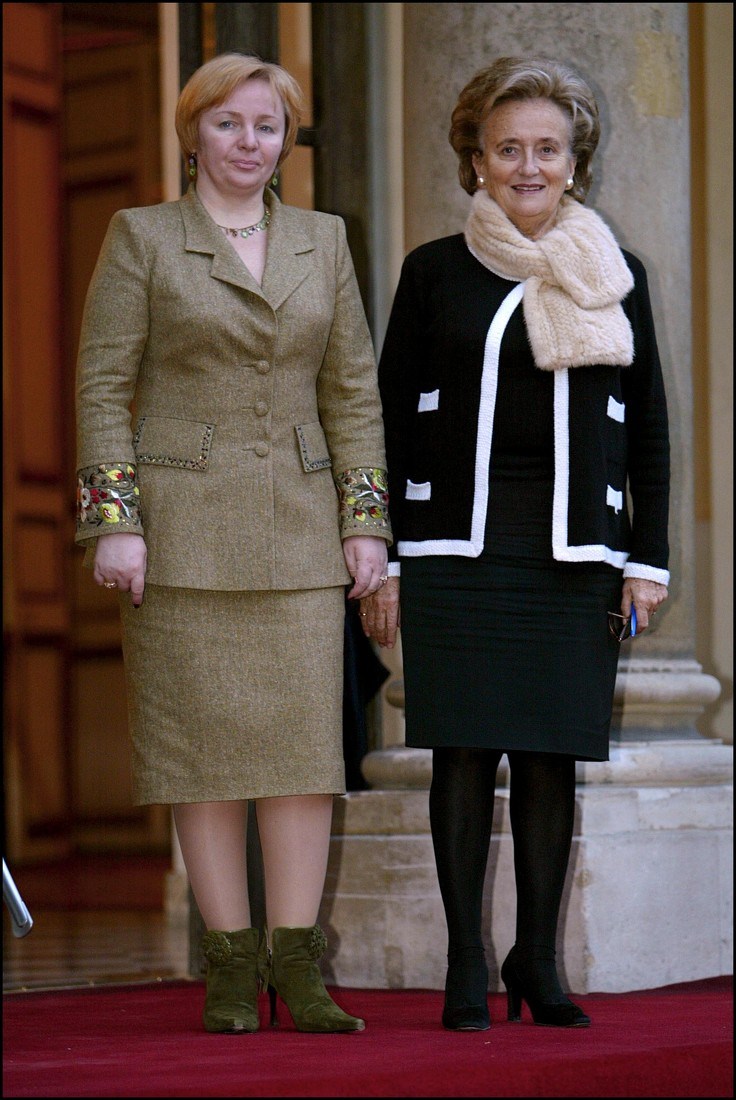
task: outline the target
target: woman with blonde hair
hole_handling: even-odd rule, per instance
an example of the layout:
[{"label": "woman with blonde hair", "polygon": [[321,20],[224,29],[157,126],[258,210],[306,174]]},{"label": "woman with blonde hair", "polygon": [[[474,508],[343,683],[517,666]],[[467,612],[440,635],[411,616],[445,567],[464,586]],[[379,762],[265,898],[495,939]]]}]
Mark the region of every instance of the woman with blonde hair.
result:
[{"label": "woman with blonde hair", "polygon": [[[364,1021],[339,1009],[325,990],[317,963],[327,944],[317,921],[328,859],[333,797],[346,791],[341,731],[345,584],[354,600],[385,584],[388,525],[383,430],[372,346],[341,218],[283,205],[270,185],[296,140],[301,108],[301,89],[283,68],[246,55],[226,54],[204,64],[188,81],[177,104],[176,127],[191,184],[181,200],[114,214],[90,285],[80,341],[78,375],[79,542],[86,546],[96,583],[119,592],[137,802],[170,804],[191,886],[207,929],[203,946],[208,965],[204,1026],[209,1032],[254,1031],[259,1027],[257,992],[263,984],[285,1001],[299,1030],[320,1032],[362,1030]],[[267,930],[252,927],[246,872],[247,801],[254,799],[263,853]]]},{"label": "woman with blonde hair", "polygon": [[425,244],[406,257],[379,365],[395,540],[388,585],[360,601],[365,631],[386,646],[394,642],[400,605],[408,745],[434,750],[429,808],[435,856],[449,934],[443,1025],[454,1030],[484,1030],[490,1026],[487,998],[489,976],[481,934],[482,899],[492,825],[497,768],[504,753],[508,756],[517,909],[515,942],[501,967],[510,1020],[519,1020],[525,1000],[537,1025],[587,1027],[590,1018],[564,994],[555,966],[558,920],[573,833],[577,760],[607,760],[619,643],[644,632],[667,595],[669,451],[666,401],[644,266],[618,244],[603,220],[585,205],[600,128],[593,91],[572,68],[550,59],[504,57],[477,73],[461,92],[452,116],[450,140],[459,160],[459,182],[472,199],[464,233]]}]

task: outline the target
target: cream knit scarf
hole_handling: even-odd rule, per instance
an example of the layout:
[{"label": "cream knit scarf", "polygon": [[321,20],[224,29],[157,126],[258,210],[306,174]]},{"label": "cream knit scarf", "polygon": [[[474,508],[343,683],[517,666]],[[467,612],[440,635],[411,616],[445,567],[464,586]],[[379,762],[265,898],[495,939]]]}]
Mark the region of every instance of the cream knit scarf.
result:
[{"label": "cream knit scarf", "polygon": [[633,331],[620,303],[635,283],[610,229],[597,214],[568,197],[563,197],[554,227],[538,240],[528,239],[516,228],[485,190],[475,192],[464,235],[469,250],[485,267],[504,278],[524,282],[524,315],[535,363],[540,369],[551,370],[594,364],[627,366],[633,362]]}]

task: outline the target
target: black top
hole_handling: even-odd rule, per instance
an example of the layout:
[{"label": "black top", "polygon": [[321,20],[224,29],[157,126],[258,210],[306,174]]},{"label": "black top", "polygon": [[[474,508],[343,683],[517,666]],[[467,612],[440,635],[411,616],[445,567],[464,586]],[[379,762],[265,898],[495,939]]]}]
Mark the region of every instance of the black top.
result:
[{"label": "black top", "polygon": [[506,329],[501,347],[490,466],[490,483],[484,547],[480,559],[533,559],[551,560],[551,525],[554,470],[553,379],[551,373],[536,370],[527,337],[521,304],[514,312]]}]

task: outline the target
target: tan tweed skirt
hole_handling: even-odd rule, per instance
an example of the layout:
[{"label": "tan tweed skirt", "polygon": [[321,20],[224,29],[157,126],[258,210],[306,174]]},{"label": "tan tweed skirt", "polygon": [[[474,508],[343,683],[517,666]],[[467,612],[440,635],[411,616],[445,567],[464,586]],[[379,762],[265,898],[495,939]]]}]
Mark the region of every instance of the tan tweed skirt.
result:
[{"label": "tan tweed skirt", "polygon": [[142,606],[135,611],[127,594],[120,597],[133,768],[133,791],[136,804],[214,801],[345,791],[342,727],[343,657],[345,601],[342,586],[305,591],[225,592],[148,585]]}]

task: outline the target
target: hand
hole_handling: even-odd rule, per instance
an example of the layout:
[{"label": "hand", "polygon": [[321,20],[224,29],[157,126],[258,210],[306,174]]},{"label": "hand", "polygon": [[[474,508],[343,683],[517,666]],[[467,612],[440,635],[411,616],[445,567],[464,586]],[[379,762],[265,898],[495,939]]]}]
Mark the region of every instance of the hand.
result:
[{"label": "hand", "polygon": [[384,579],[387,575],[387,547],[385,539],[376,536],[350,536],[343,540],[343,551],[348,570],[355,582],[347,597],[352,599],[365,597],[376,591],[381,585],[386,583]]},{"label": "hand", "polygon": [[400,577],[389,577],[388,582],[369,597],[361,599],[360,606],[361,623],[366,636],[373,639],[382,647],[390,649],[395,645],[397,631],[400,627],[400,606],[399,602],[400,584]]},{"label": "hand", "polygon": [[130,533],[120,533],[101,536],[97,539],[93,576],[97,584],[110,588],[115,587],[122,591],[130,591],[133,607],[139,607],[143,602],[147,556],[145,541],[142,536]]},{"label": "hand", "polygon": [[665,585],[649,580],[637,578],[627,578],[623,585],[621,607],[622,614],[626,617],[630,617],[632,602],[636,609],[637,625],[637,634],[647,628],[650,623],[650,617],[656,614],[657,607],[668,598],[668,590]]}]

